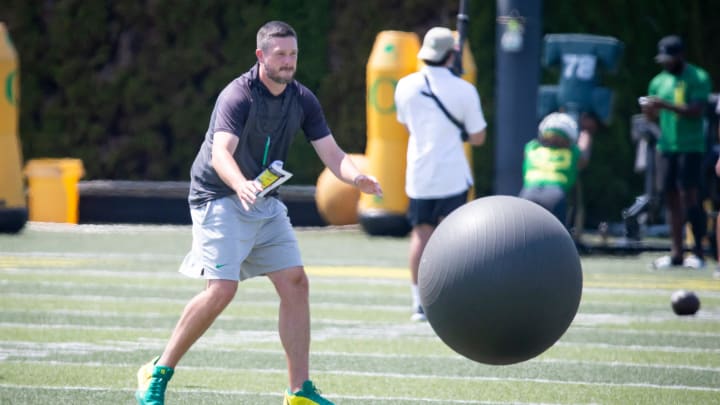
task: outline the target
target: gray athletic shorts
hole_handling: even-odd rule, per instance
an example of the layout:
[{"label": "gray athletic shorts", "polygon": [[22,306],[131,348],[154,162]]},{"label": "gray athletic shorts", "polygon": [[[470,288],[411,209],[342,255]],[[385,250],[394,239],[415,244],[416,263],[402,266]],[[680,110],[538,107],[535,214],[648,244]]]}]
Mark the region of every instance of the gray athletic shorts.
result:
[{"label": "gray athletic shorts", "polygon": [[288,268],[302,265],[298,243],[287,213],[287,208],[279,199],[271,197],[265,198],[259,197],[249,211],[245,210],[237,196],[233,195],[211,201],[200,207],[191,207],[193,241],[191,250],[186,256],[179,271],[190,277],[241,281],[253,277]]}]

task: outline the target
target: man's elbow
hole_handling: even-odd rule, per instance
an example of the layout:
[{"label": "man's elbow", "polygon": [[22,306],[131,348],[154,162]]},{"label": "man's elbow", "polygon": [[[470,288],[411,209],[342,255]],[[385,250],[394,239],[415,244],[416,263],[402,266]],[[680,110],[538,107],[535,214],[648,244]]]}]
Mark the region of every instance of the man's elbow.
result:
[{"label": "man's elbow", "polygon": [[468,141],[471,145],[475,146],[479,146],[484,144],[486,139],[486,129],[475,133],[469,134]]}]

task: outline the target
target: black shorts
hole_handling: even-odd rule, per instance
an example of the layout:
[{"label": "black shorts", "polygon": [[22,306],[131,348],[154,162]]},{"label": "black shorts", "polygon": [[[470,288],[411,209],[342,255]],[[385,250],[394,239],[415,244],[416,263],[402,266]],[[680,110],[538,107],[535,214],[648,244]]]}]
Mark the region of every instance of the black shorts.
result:
[{"label": "black shorts", "polygon": [[416,199],[410,198],[410,201],[407,216],[411,226],[425,224],[437,226],[442,219],[450,214],[454,210],[463,205],[467,202],[468,191],[467,190],[459,194],[445,198],[435,199]]},{"label": "black shorts", "polygon": [[702,171],[702,163],[704,158],[704,154],[700,152],[670,153],[661,153],[658,162],[658,178],[661,189],[664,193],[671,191],[675,191],[693,189],[698,189],[700,186]]}]

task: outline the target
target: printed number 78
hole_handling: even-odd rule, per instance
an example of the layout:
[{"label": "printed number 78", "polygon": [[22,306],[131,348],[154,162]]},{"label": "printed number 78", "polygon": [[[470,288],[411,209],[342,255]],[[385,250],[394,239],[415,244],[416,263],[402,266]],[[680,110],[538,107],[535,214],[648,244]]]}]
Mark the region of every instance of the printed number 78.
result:
[{"label": "printed number 78", "polygon": [[568,79],[575,77],[582,80],[591,80],[595,77],[596,61],[596,57],[588,54],[565,54],[563,57],[563,76]]}]

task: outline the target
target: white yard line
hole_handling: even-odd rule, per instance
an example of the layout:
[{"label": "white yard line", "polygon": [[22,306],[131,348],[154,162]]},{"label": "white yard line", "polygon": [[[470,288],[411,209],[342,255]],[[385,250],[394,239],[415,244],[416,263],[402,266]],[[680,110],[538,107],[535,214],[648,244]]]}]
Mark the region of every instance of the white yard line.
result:
[{"label": "white yard line", "polygon": [[[411,380],[439,380],[481,382],[497,382],[501,383],[514,382],[560,385],[567,385],[601,387],[609,387],[613,388],[622,387],[658,389],[667,390],[681,390],[705,392],[720,392],[720,388],[714,387],[691,386],[678,384],[668,385],[645,383],[617,383],[559,380],[539,378],[499,377],[452,375],[370,372],[346,370],[316,370],[315,375],[331,375],[347,377],[356,377]],[[183,366],[183,370],[207,371],[216,372],[248,372],[252,374],[284,374],[288,371],[284,369],[262,368],[244,368],[240,369],[234,368],[187,366]],[[113,367],[126,368],[134,365],[129,364],[115,365],[104,363],[81,363],[53,361],[48,362],[34,361],[5,361],[4,364],[31,364],[61,366]]]},{"label": "white yard line", "polygon": [[[44,358],[52,355],[75,354],[91,355],[95,353],[116,352],[121,353],[132,352],[141,349],[155,349],[162,350],[164,342],[145,339],[141,342],[116,341],[104,343],[0,341],[0,359],[4,360],[13,357]],[[590,360],[571,360],[544,356],[529,361],[535,363],[581,365],[597,365],[611,367],[620,367],[655,369],[678,369],[716,373],[720,373],[720,367],[700,366],[688,364],[649,363]],[[467,361],[458,354],[402,354],[375,352],[353,352],[318,350],[313,350],[312,357],[328,357],[390,359],[458,360]],[[212,336],[206,336],[202,338],[204,342],[214,341],[214,345],[204,345],[195,351],[222,353],[257,353],[283,356],[284,352],[279,349],[224,348],[217,345],[222,343],[214,340],[225,340]],[[246,332],[233,333],[231,337],[232,343],[239,345],[244,342],[255,341],[264,343],[280,341],[275,332],[250,331]],[[598,347],[607,348],[605,344],[583,344],[565,343],[561,342],[557,344],[564,347]],[[660,351],[676,353],[706,353],[706,351],[684,350],[676,351],[664,348]],[[627,346],[610,346],[611,349],[628,348]],[[246,340],[237,339],[245,335]],[[636,346],[631,350],[639,350]]]},{"label": "white yard line", "polygon": [[[434,399],[411,397],[387,396],[374,396],[338,395],[333,394],[328,396],[335,400],[339,399],[356,400],[379,401],[393,403],[400,401],[431,404],[474,404],[481,405],[486,404],[509,405],[513,404],[520,405],[563,405],[563,403],[553,403],[521,402],[516,401],[510,402],[486,401],[459,400],[447,399]],[[131,389],[120,389],[100,387],[68,386],[35,386],[4,384],[0,383],[0,388],[17,389],[59,391],[124,392],[130,395],[135,391]],[[219,390],[171,388],[172,393],[183,394],[200,394],[204,393],[216,395],[241,396],[259,396],[277,398],[281,398],[282,394],[267,392],[254,392],[242,390]],[[571,404],[580,405],[593,405],[575,402]]]}]

